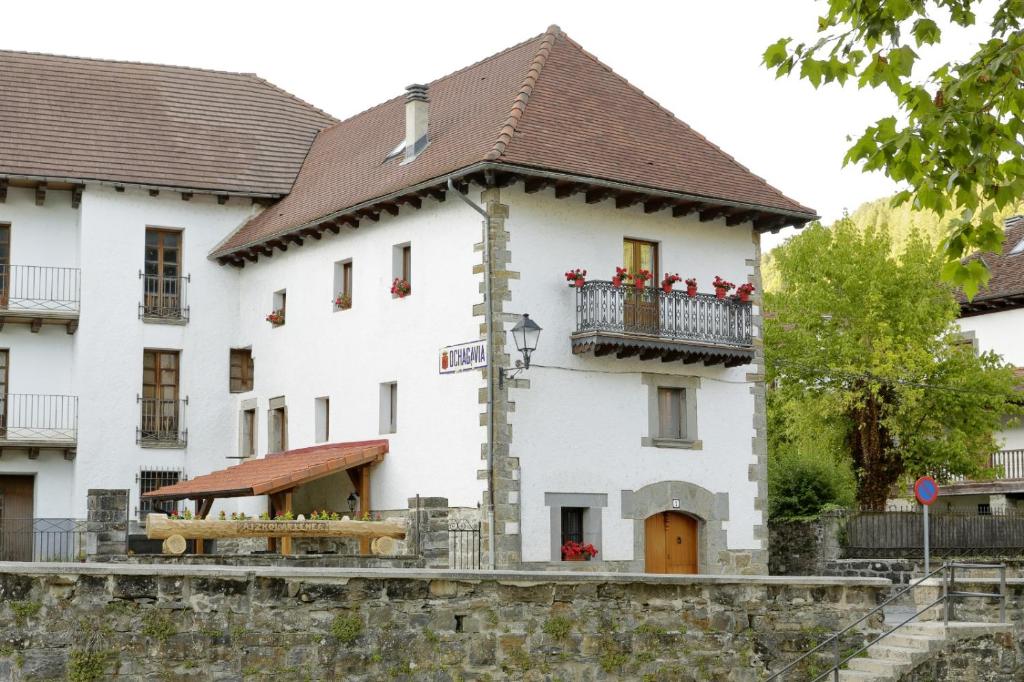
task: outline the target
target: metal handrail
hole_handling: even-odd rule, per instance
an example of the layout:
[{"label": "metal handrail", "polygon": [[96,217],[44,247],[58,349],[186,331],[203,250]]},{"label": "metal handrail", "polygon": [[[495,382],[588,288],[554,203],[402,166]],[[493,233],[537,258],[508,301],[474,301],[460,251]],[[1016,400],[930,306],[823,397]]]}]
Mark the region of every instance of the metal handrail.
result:
[{"label": "metal handrail", "polygon": [[[767,678],[767,682],[777,679],[801,662],[827,645],[832,643],[835,661],[834,665],[824,672],[813,678],[810,682],[816,682],[832,674],[836,682],[838,682],[840,668],[875,644],[940,603],[944,603],[944,627],[948,627],[951,599],[958,597],[998,597],[1001,601],[1000,622],[1005,624],[1006,586],[1006,564],[973,564],[951,562],[943,565],[889,597],[866,614],[822,642]],[[943,592],[941,596],[902,622],[843,658],[839,655],[839,646],[840,638],[861,623],[880,611],[888,604],[914,589],[938,573],[943,573]],[[1000,573],[1000,590],[999,594],[991,593],[954,592],[949,589],[953,582],[949,579],[954,573],[956,568],[981,569],[998,569]]]}]

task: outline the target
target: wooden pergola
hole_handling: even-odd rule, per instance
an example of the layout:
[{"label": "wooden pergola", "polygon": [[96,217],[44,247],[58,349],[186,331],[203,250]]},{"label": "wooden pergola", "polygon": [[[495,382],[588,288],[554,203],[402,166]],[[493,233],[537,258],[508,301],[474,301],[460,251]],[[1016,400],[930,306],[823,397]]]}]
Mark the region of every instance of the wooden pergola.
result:
[{"label": "wooden pergola", "polygon": [[[269,496],[271,518],[293,511],[292,500],[295,489],[310,482],[345,471],[359,496],[361,510],[371,509],[371,473],[373,465],[381,461],[390,448],[387,439],[358,442],[327,444],[270,454],[261,459],[252,459],[231,467],[144,493],[143,498],[150,500],[194,500],[197,504],[196,518],[206,519],[215,499],[233,497]],[[268,550],[291,554],[291,537],[282,537],[279,548],[276,537],[268,539]],[[360,538],[360,552],[369,554],[370,538]],[[196,552],[202,554],[204,550],[202,539],[196,539]]]}]

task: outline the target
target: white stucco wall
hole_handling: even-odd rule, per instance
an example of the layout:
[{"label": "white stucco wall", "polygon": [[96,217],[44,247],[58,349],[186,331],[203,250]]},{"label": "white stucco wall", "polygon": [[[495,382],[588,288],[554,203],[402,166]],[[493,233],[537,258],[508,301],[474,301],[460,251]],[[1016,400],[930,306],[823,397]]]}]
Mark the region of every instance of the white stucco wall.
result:
[{"label": "white stucco wall", "polygon": [[[79,397],[79,441],[73,509],[85,510],[85,492],[89,487],[130,488],[132,513],[138,505],[137,473],[146,467],[181,468],[190,478],[233,463],[225,457],[236,454],[230,447],[236,427],[228,386],[229,351],[237,328],[237,270],[220,266],[206,258],[210,250],[252,213],[251,201],[236,198],[220,206],[212,196],[197,195],[190,201],[183,201],[177,193],[162,193],[155,198],[142,191],[117,193],[114,189],[89,186],[83,196],[81,212],[82,315],[74,346],[74,385]],[[135,441],[139,415],[137,396],[141,394],[143,348],[180,350],[180,396],[190,399],[187,411],[188,443],[185,449],[141,448]],[[190,318],[185,326],[143,323],[137,316],[142,287],[138,274],[143,267],[146,226],[183,229],[182,273],[192,277],[187,287]]]},{"label": "white stucco wall", "polygon": [[[71,207],[71,194],[67,191],[49,191],[43,206],[36,206],[34,189],[8,188],[6,201],[0,204],[0,223],[11,224],[11,264],[15,266],[42,266],[75,267],[79,266],[78,229],[79,211]],[[31,333],[28,325],[8,322],[0,332],[0,347],[9,352],[9,394],[74,395],[72,363],[74,337],[67,335],[64,326],[44,324],[38,333]],[[35,475],[34,516],[42,518],[68,517],[73,485],[74,464],[65,460],[60,451],[43,449],[37,459],[29,459],[26,450],[8,450],[0,460],[0,474]]]},{"label": "white stucco wall", "polygon": [[973,331],[978,341],[979,350],[983,352],[993,351],[1003,356],[1005,361],[1019,367],[1024,367],[1024,308],[1015,309],[962,318],[957,322],[963,331]]},{"label": "white stucco wall", "polygon": [[[571,354],[570,337],[575,328],[575,291],[567,286],[562,273],[576,267],[587,269],[589,279],[609,280],[622,259],[622,239],[629,237],[659,242],[661,266],[658,282],[665,271],[698,278],[701,292],[713,292],[710,283],[716,274],[739,284],[754,270],[745,262],[756,255],[749,223],[727,228],[722,220],[702,224],[696,217],[673,218],[669,212],[645,214],[640,206],[617,211],[611,201],[589,206],[581,195],[568,199],[555,199],[551,191],[527,195],[517,188],[502,191],[502,201],[511,207],[506,225],[511,238],[512,268],[522,276],[512,282],[512,311],[529,314],[543,329],[531,369],[524,376],[530,380],[529,390],[512,389],[513,453],[520,458],[522,486],[522,544],[524,561],[551,561],[550,509],[544,502],[544,493],[607,493],[609,502],[602,514],[603,560],[632,560],[634,521],[621,518],[621,490],[636,490],[650,483],[674,480],[694,483],[714,493],[729,493],[728,548],[760,549],[760,541],[753,538],[753,525],[761,523],[761,512],[753,508],[757,484],[747,479],[752,462],[753,398],[745,376],[750,366],[733,368],[606,357]],[[641,437],[648,435],[648,387],[640,383],[643,372],[699,377],[697,417],[702,450],[641,447]]]},{"label": "white stucco wall", "polygon": [[[266,453],[268,442],[268,404],[271,397],[284,396],[288,409],[288,448],[292,449],[315,445],[314,398],[330,397],[330,442],[344,442],[388,438],[391,452],[374,468],[371,506],[375,509],[406,508],[408,498],[419,494],[448,497],[452,506],[475,506],[481,499],[483,483],[477,479],[484,431],[479,424],[478,390],[483,384],[479,371],[439,376],[437,351],[442,347],[478,338],[480,319],[472,317],[472,306],[479,301],[478,281],[472,266],[481,256],[472,249],[481,237],[480,219],[457,199],[439,203],[425,198],[421,210],[403,209],[398,217],[383,215],[377,224],[365,219],[357,230],[343,228],[339,235],[326,234],[320,241],[307,238],[304,245],[245,266],[240,273],[240,323],[234,338],[238,346],[252,346],[255,369],[254,391],[237,395],[238,401],[257,399],[258,456]],[[408,242],[412,245],[412,295],[400,300],[391,296],[393,246]],[[353,261],[353,304],[350,310],[334,312],[333,263],[349,259]],[[398,382],[398,432],[380,434],[380,383]],[[286,324],[276,328],[264,320],[273,307],[273,293],[284,288],[287,292]],[[263,511],[249,505],[243,510]]]}]

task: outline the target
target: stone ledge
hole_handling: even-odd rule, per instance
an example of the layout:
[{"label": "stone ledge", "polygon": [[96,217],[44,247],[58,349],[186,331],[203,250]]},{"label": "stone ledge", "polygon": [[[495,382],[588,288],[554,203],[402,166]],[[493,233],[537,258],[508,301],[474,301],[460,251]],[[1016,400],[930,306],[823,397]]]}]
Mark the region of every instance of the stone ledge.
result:
[{"label": "stone ledge", "polygon": [[35,575],[143,575],[185,577],[213,577],[233,578],[250,577],[313,579],[356,579],[360,578],[377,579],[491,581],[531,584],[558,583],[636,583],[678,585],[714,585],[819,586],[891,587],[892,583],[889,579],[814,576],[694,575],[670,575],[610,572],[475,571],[442,569],[355,569],[345,568],[247,567],[203,566],[174,564],[146,565],[91,563],[63,563],[3,562],[0,566],[0,574]]}]

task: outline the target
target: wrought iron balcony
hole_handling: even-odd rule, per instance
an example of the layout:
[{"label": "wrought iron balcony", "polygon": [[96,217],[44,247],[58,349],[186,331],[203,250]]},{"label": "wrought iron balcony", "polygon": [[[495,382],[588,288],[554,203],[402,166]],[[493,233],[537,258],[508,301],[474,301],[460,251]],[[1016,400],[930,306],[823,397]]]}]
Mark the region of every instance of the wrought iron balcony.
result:
[{"label": "wrought iron balcony", "polygon": [[80,305],[80,272],[79,268],[20,265],[0,265],[0,330],[5,322],[18,322],[31,324],[33,332],[38,332],[44,323],[65,325],[70,335],[77,330]]},{"label": "wrought iron balcony", "polygon": [[140,423],[137,429],[137,443],[145,447],[185,448],[187,442],[187,434],[186,419],[188,399],[170,400],[137,397],[140,408]]},{"label": "wrought iron balcony", "polygon": [[139,305],[139,318],[145,321],[162,322],[187,322],[189,318],[189,310],[186,297],[187,285],[190,281],[190,275],[183,277],[173,277],[143,274],[140,270],[139,277],[143,284],[142,299]]},{"label": "wrought iron balcony", "polygon": [[30,458],[37,457],[40,449],[63,449],[66,460],[74,457],[77,440],[78,414],[78,396],[34,394],[0,394],[0,452],[6,449],[26,449]]},{"label": "wrought iron balcony", "polygon": [[752,334],[753,324],[752,304],[731,298],[719,299],[713,295],[701,294],[691,297],[682,291],[665,292],[658,288],[649,287],[639,290],[627,284],[617,288],[607,281],[589,281],[576,290],[576,330],[572,336],[573,353],[579,354],[591,352],[597,357],[614,353],[620,358],[638,355],[642,361],[659,357],[666,361],[681,360],[686,363],[701,361],[709,365],[723,363],[728,367],[749,363],[754,357]]}]

